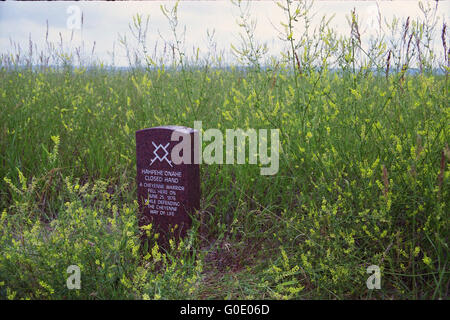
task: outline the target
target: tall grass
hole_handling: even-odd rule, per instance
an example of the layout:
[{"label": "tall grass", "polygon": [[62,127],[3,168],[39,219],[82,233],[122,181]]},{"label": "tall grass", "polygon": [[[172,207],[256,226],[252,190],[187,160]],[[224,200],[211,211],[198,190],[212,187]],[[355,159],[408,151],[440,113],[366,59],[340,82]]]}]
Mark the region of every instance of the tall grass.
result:
[{"label": "tall grass", "polygon": [[[448,40],[445,21],[440,31],[444,53],[441,62],[431,43],[438,24],[432,7],[423,5],[424,21],[405,20],[379,25],[401,37],[372,39],[367,48],[356,11],[349,13],[350,36],[338,36],[325,18],[317,29],[311,30],[311,6],[306,2],[285,1],[279,4],[286,16],[279,33],[287,49],[280,58],[268,57],[266,47],[252,36],[257,25],[242,1],[235,3],[240,14],[241,42],[233,45],[232,52],[247,68],[221,68],[221,54],[216,52],[213,33],[208,31],[211,49],[205,59],[185,54],[176,8],[163,7],[174,37],[166,40],[165,49],[173,53],[171,62],[149,51],[146,41],[147,19],[137,15],[130,24],[136,47],[123,35],[119,41],[128,51],[130,70],[109,69],[98,63],[88,68],[62,48],[48,43],[46,53],[30,49],[29,55],[8,52],[2,55],[0,69],[0,177],[0,248],[0,298],[5,299],[115,299],[225,298],[252,299],[320,299],[325,298],[444,299],[448,297],[449,175]],[[148,127],[171,124],[193,126],[193,121],[203,121],[203,128],[279,128],[281,132],[280,170],[275,176],[261,176],[256,165],[201,165],[201,210],[193,215],[193,228],[185,239],[165,250],[158,248],[156,229],[138,230],[134,131]],[[366,288],[367,266],[380,265],[383,288],[374,291]],[[81,267],[81,290],[66,289],[67,267],[74,264]],[[138,238],[143,231],[152,240],[143,247]],[[296,35],[295,23],[302,23],[304,32]],[[407,72],[412,66],[420,69],[418,74]],[[432,71],[441,67],[441,75]]]}]

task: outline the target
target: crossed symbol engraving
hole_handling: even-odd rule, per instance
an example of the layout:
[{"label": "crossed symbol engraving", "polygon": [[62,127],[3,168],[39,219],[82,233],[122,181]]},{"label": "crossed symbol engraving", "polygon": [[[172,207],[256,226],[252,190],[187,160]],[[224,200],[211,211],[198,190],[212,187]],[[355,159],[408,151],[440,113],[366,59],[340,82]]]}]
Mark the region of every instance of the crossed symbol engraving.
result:
[{"label": "crossed symbol engraving", "polygon": [[[167,152],[167,147],[168,147],[170,143],[167,143],[164,147],[162,144],[156,145],[152,140],[152,143],[155,148],[155,149],[153,152],[155,156],[151,161],[150,166],[155,162],[153,161],[159,160],[161,163],[164,159],[171,167],[173,167],[172,163],[167,157],[169,154],[168,150]],[[160,156],[159,155],[157,152],[159,149],[163,150],[164,153],[162,157]]]}]

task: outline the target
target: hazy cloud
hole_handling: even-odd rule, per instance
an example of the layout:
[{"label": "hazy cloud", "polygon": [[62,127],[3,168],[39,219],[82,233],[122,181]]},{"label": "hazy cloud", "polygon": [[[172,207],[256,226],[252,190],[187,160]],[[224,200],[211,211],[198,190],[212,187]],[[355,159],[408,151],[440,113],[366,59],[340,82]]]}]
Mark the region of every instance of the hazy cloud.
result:
[{"label": "hazy cloud", "polygon": [[[96,41],[96,52],[99,59],[109,62],[108,51],[112,50],[113,43],[116,42],[116,64],[126,65],[125,53],[120,51],[117,44],[118,34],[126,34],[130,37],[128,26],[134,14],[151,15],[147,39],[149,49],[157,43],[162,44],[158,31],[167,39],[171,37],[168,23],[160,9],[161,4],[171,7],[175,3],[166,1],[134,2],[8,2],[0,2],[0,40],[1,52],[11,51],[10,38],[20,44],[22,48],[27,48],[29,35],[38,46],[45,45],[46,21],[49,25],[49,41],[59,41],[59,32],[65,41],[70,39],[72,31],[67,28],[66,23],[69,16],[66,10],[70,6],[78,6],[83,13],[84,20],[83,29],[74,32],[72,46],[84,41],[87,48],[91,48]],[[206,29],[215,30],[218,47],[228,51],[231,43],[238,39],[239,28],[236,24],[238,10],[228,1],[192,1],[179,3],[179,26],[186,26],[186,46],[189,53],[192,46],[206,49]],[[313,25],[325,14],[329,16],[335,14],[332,24],[340,33],[349,34],[349,28],[345,17],[355,7],[363,22],[370,21],[371,10],[376,6],[375,1],[320,1],[315,3],[312,11],[317,13]],[[273,1],[256,1],[251,3],[252,16],[258,20],[255,36],[260,42],[267,42],[273,53],[277,53],[284,44],[277,39],[277,33],[273,26],[281,28],[279,23],[283,18],[283,14]],[[379,5],[383,16],[390,20],[394,15],[401,18],[421,16],[416,1],[380,1]],[[450,1],[439,3],[439,15],[444,16],[450,9]]]}]

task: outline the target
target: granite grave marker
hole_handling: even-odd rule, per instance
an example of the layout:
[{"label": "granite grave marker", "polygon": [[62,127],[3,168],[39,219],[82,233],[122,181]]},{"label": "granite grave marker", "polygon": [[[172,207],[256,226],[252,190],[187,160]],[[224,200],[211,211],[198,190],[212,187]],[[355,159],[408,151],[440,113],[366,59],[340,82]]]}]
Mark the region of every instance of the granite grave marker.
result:
[{"label": "granite grave marker", "polygon": [[[167,243],[172,228],[174,228],[174,234],[176,238],[183,237],[191,226],[190,214],[194,214],[200,205],[200,188],[199,165],[194,163],[194,150],[199,147],[197,130],[191,128],[178,126],[164,126],[140,130],[136,132],[137,185],[137,192],[140,211],[139,225],[143,226],[152,223],[154,231],[160,234],[158,241],[161,244]],[[175,146],[183,160],[172,161],[172,150]],[[179,141],[171,141],[174,132]],[[180,148],[180,143],[185,143],[186,148]],[[187,157],[188,161],[183,161]],[[186,154],[182,154],[187,150]]]}]

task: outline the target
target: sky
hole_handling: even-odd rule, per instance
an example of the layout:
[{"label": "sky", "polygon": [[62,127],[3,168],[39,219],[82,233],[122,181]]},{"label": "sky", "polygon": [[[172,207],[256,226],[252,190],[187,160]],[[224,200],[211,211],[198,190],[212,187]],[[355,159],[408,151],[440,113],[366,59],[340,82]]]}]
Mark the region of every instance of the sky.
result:
[{"label": "sky", "polygon": [[[172,40],[169,25],[160,8],[161,4],[172,7],[175,2],[163,1],[146,1],[114,2],[87,1],[75,2],[70,1],[58,2],[22,2],[6,1],[0,3],[0,53],[15,52],[11,42],[19,43],[22,49],[28,50],[29,37],[40,49],[45,46],[47,20],[49,27],[48,40],[59,44],[61,34],[65,48],[70,49],[84,43],[86,54],[90,54],[95,41],[94,58],[111,64],[113,47],[115,52],[114,63],[118,66],[128,65],[125,52],[118,42],[119,36],[126,36],[129,41],[132,37],[128,26],[136,12],[150,17],[146,44],[151,52],[158,43],[158,48],[162,48],[163,39]],[[207,30],[214,30],[218,48],[230,53],[230,44],[238,44],[240,28],[235,24],[240,11],[229,1],[181,1],[178,10],[180,32],[186,27],[185,37],[187,52],[192,52],[192,46],[199,47],[201,52],[207,52]],[[316,13],[312,26],[316,26],[321,17],[335,15],[331,23],[339,33],[348,35],[350,30],[346,17],[354,7],[359,14],[362,25],[362,30],[369,34],[376,28],[376,1],[316,1],[311,11]],[[276,54],[282,49],[283,43],[278,37],[274,26],[281,30],[280,21],[284,20],[283,11],[272,1],[251,1],[250,6],[251,17],[257,21],[255,36],[257,40],[268,45],[269,53]],[[418,1],[378,1],[382,16],[390,20],[394,15],[401,19],[421,17]],[[438,14],[441,18],[436,39],[440,40],[440,30],[443,20],[447,22],[450,9],[450,1],[439,1]],[[83,17],[83,27],[78,29],[77,18],[82,11]]]}]

